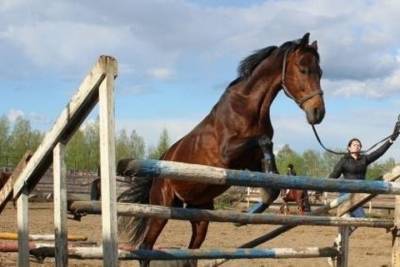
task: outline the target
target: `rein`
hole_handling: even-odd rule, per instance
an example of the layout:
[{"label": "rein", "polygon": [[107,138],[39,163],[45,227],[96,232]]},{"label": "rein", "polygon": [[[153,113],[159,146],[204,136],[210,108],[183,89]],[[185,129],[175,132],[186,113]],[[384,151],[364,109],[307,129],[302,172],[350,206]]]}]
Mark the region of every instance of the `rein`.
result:
[{"label": "rein", "polygon": [[[338,152],[330,149],[325,146],[322,142],[320,138],[314,125],[311,125],[312,128],[315,136],[318,142],[323,149],[328,152],[333,154],[340,155],[345,155],[349,153],[347,152]],[[367,153],[374,148],[379,144],[389,139],[393,135],[390,135],[382,139],[376,143],[366,150],[364,150],[360,151],[361,154],[365,154]]]},{"label": "rein", "polygon": [[287,87],[285,83],[286,70],[287,66],[287,58],[290,51],[288,50],[286,50],[284,54],[283,62],[282,67],[281,81],[281,85],[283,89],[285,94],[295,102],[301,109],[304,102],[305,102],[315,96],[320,95],[322,96],[323,95],[323,91],[321,90],[316,90],[313,92],[303,97],[299,100],[296,99],[290,92]]},{"label": "rein", "polygon": [[[285,83],[286,70],[287,66],[287,58],[290,51],[289,49],[285,51],[283,60],[281,78],[281,85],[285,94],[295,102],[301,108],[302,108],[303,103],[317,95],[323,95],[323,91],[321,90],[316,90],[313,92],[303,97],[299,100],[296,99],[290,92],[287,87]],[[333,154],[340,155],[345,155],[349,153],[345,152],[340,152],[332,150],[326,147],[322,142],[320,138],[314,125],[312,125],[312,128],[315,136],[318,142],[323,149],[328,152]],[[390,139],[391,135],[389,135],[376,143],[366,150],[363,150],[359,152],[363,154],[367,153],[374,148],[379,144],[389,139]],[[400,120],[400,115],[399,117],[399,122]]]}]

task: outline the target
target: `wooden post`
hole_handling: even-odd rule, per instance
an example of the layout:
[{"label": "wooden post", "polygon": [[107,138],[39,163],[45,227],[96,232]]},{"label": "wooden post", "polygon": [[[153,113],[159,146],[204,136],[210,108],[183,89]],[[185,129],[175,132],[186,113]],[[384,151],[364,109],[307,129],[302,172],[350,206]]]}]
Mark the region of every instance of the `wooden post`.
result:
[{"label": "wooden post", "polygon": [[20,196],[17,201],[17,214],[18,236],[18,267],[29,267],[29,243],[28,220],[28,191],[26,187],[24,187]]},{"label": "wooden post", "polygon": [[101,184],[102,215],[103,247],[103,254],[104,256],[103,265],[109,267],[118,266],[117,228],[116,190],[115,145],[115,133],[114,110],[114,77],[117,71],[116,61],[111,58],[105,57],[103,58],[106,76],[99,88],[100,122],[100,150]]},{"label": "wooden post", "polygon": [[54,195],[54,213],[55,235],[55,260],[56,266],[62,267],[64,266],[68,266],[68,252],[67,229],[66,225],[67,217],[67,199],[66,176],[66,169],[64,157],[65,149],[65,145],[59,142],[55,147],[53,151],[53,155]]},{"label": "wooden post", "polygon": [[394,221],[394,227],[392,231],[392,267],[400,267],[400,196],[396,196],[395,199]]},{"label": "wooden post", "polygon": [[348,265],[348,257],[349,245],[350,227],[348,226],[340,226],[339,229],[340,241],[338,245],[339,253],[337,259],[337,267],[347,267]]}]

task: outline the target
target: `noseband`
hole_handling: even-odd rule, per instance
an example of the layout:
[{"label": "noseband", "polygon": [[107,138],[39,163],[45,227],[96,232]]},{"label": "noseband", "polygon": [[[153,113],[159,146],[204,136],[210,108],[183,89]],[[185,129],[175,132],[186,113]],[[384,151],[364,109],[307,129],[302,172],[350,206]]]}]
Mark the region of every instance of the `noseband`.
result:
[{"label": "noseband", "polygon": [[297,103],[300,108],[302,108],[302,105],[308,100],[318,95],[322,96],[323,95],[323,91],[321,90],[316,90],[298,100],[292,95],[285,84],[285,78],[287,63],[287,58],[290,50],[286,50],[284,54],[282,69],[281,80],[281,85],[283,89],[285,94],[290,98]]}]

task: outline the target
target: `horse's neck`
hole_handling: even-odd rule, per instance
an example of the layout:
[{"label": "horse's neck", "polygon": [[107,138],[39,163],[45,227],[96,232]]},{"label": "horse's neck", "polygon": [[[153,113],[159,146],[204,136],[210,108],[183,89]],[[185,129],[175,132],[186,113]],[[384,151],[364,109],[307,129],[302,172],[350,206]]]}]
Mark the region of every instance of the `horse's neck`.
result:
[{"label": "horse's neck", "polygon": [[274,79],[264,80],[258,79],[258,81],[254,81],[250,79],[249,81],[241,81],[229,90],[227,97],[223,98],[226,103],[221,103],[221,105],[228,105],[231,112],[234,112],[228,117],[242,122],[246,125],[240,125],[241,129],[245,129],[249,133],[253,132],[266,134],[267,131],[272,131],[272,127],[270,119],[270,107],[280,89],[280,83],[277,84]]}]

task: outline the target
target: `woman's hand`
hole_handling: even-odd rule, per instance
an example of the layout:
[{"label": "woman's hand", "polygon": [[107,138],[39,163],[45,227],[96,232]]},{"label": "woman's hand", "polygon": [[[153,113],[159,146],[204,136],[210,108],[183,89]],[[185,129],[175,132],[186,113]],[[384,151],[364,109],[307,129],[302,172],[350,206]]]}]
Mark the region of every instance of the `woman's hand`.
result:
[{"label": "woman's hand", "polygon": [[391,139],[391,140],[395,141],[393,140],[396,140],[400,133],[400,121],[397,121],[392,134]]}]

